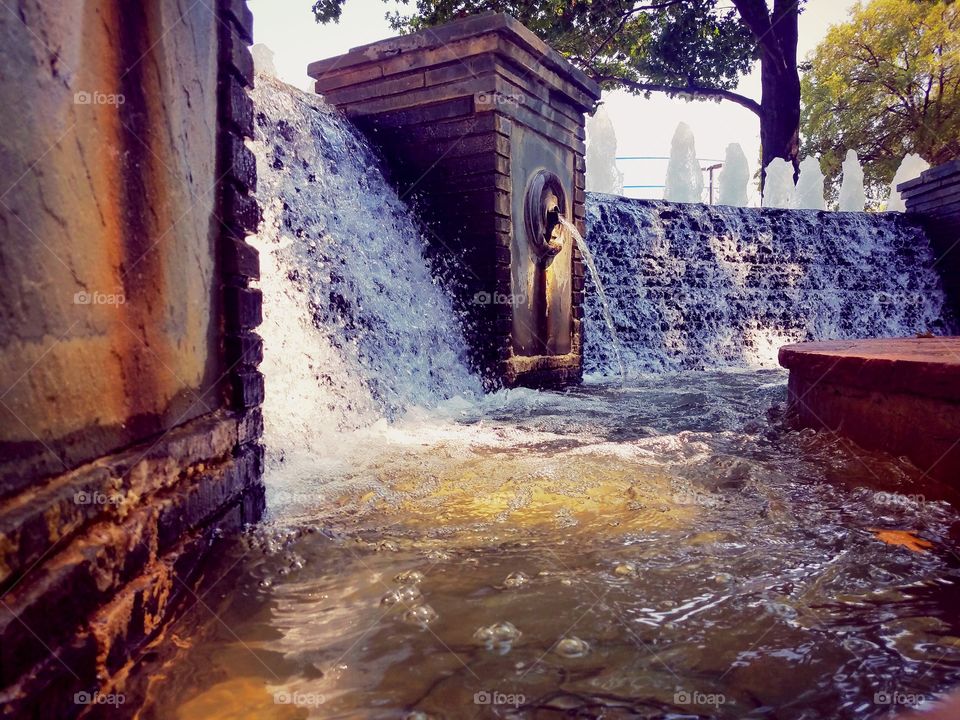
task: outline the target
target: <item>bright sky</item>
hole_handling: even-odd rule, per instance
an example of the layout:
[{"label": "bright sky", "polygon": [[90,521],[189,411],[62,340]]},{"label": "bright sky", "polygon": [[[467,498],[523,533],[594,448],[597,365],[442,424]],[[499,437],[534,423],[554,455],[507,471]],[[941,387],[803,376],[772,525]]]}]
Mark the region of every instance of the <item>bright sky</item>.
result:
[{"label": "bright sky", "polygon": [[[655,94],[648,100],[620,92],[603,95],[618,137],[618,156],[665,156],[669,154],[670,141],[678,123],[685,120],[696,136],[698,157],[705,159],[723,159],[727,144],[737,142],[742,145],[754,172],[759,156],[759,129],[757,117],[734,103],[692,102],[674,100]],[[320,26],[314,23],[310,0],[248,0],[255,17],[254,31],[255,42],[264,43],[275,52],[274,63],[281,78],[289,83],[305,89],[312,89],[305,71],[308,62],[344,53],[352,47],[395,35],[384,18],[386,10],[398,9],[409,12],[408,7],[381,0],[347,0],[339,25]],[[809,0],[800,18],[799,53],[801,59],[818,44],[830,26],[844,20],[855,0]],[[620,169],[625,173],[625,185],[662,185],[667,163],[658,161],[620,161]],[[759,70],[741,80],[738,92],[760,100]],[[662,197],[662,190],[628,190],[626,194],[636,197]]]}]

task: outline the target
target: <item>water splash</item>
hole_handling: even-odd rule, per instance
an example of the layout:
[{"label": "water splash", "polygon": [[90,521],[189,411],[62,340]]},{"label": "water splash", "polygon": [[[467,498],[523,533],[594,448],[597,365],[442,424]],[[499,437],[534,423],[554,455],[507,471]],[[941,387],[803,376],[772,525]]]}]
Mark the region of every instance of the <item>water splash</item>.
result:
[{"label": "water splash", "polygon": [[890,191],[886,211],[906,212],[906,205],[897,188],[901,184],[917,178],[931,166],[920,156],[915,154],[906,154],[891,183]]},{"label": "water splash", "polygon": [[719,174],[718,182],[719,186],[718,195],[718,204],[739,207],[745,207],[748,203],[748,196],[747,189],[750,178],[749,164],[741,146],[736,143],[731,143],[726,150],[724,165]]},{"label": "water splash", "polygon": [[589,247],[574,225],[565,218],[559,215],[560,222],[574,240],[581,254],[593,281],[603,318],[609,333],[611,347],[621,378],[626,378],[626,370],[622,357],[620,342],[600,275]]},{"label": "water splash", "polygon": [[849,150],[842,165],[842,179],[839,197],[839,210],[850,212],[863,212],[866,205],[866,199],[864,185],[864,173],[855,150]]},{"label": "water splash", "polygon": [[776,158],[767,166],[762,199],[762,206],[766,208],[791,208],[794,204],[795,187],[793,177],[794,169],[792,165],[782,158]]},{"label": "water splash", "polygon": [[601,106],[592,117],[588,118],[586,124],[587,141],[586,156],[586,190],[616,194],[624,194],[624,176],[616,164],[617,140],[614,126],[605,107]]},{"label": "water splash", "polygon": [[400,416],[415,406],[433,406],[456,395],[475,396],[481,392],[480,382],[466,369],[466,345],[451,301],[425,258],[425,241],[417,230],[417,220],[383,176],[379,159],[363,137],[334,109],[318,98],[261,74],[252,95],[256,110],[256,137],[251,146],[257,161],[259,199],[265,220],[251,242],[260,250],[264,319],[259,331],[264,339],[263,371],[266,377],[265,436],[270,456],[276,463],[293,453],[312,455],[312,447],[330,447],[332,435]]},{"label": "water splash", "polygon": [[800,173],[796,187],[793,205],[795,209],[820,210],[826,210],[826,204],[824,194],[824,182],[825,178],[818,158],[811,156],[804,159],[800,164]]},{"label": "water splash", "polygon": [[696,155],[695,140],[692,130],[687,124],[680,122],[677,127],[671,143],[671,152],[666,175],[664,194],[664,199],[672,202],[699,203],[702,199],[704,185],[702,172]]}]

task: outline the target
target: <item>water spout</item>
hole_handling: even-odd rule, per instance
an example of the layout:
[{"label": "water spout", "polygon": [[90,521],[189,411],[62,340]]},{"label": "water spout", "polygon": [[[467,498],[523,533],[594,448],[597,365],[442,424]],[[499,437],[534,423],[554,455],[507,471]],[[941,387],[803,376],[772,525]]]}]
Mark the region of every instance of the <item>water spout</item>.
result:
[{"label": "water spout", "polygon": [[567,230],[575,242],[592,277],[600,302],[605,323],[609,331],[616,361],[621,379],[625,381],[626,377],[626,370],[622,358],[621,348],[618,336],[600,276],[591,253],[584,239],[573,224],[559,214],[557,218],[562,227]]}]

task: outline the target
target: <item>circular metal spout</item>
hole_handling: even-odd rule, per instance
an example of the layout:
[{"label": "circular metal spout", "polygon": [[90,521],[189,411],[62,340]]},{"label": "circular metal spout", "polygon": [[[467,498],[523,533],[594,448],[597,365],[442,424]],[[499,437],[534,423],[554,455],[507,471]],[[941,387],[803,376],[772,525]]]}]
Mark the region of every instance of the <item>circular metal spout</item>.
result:
[{"label": "circular metal spout", "polygon": [[527,189],[525,199],[525,228],[530,242],[539,262],[547,266],[564,247],[564,231],[559,219],[565,211],[566,199],[562,184],[556,175],[546,170],[540,170],[532,177]]}]

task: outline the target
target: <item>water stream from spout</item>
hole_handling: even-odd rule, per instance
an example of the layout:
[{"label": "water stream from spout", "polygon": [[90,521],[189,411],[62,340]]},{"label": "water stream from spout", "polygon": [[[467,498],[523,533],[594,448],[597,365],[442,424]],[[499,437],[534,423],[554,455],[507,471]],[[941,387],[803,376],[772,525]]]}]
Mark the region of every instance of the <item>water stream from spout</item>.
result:
[{"label": "water stream from spout", "polygon": [[561,215],[557,218],[561,224],[570,234],[574,239],[594,282],[601,305],[603,317],[610,333],[611,341],[621,380],[626,380],[626,372],[622,357],[621,348],[618,336],[601,279],[592,255],[586,242],[574,225]]}]

